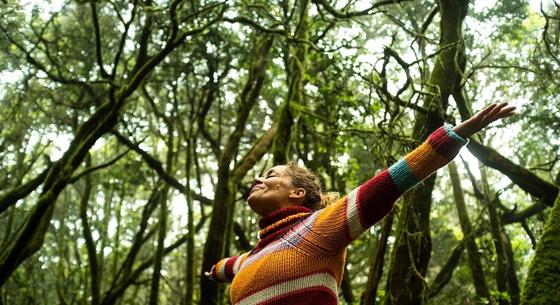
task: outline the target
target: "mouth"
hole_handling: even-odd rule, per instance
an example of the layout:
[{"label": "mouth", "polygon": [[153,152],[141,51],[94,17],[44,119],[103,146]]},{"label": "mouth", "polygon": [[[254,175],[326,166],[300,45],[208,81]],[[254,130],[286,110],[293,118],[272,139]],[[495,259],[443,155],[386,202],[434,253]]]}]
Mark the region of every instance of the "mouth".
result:
[{"label": "mouth", "polygon": [[251,194],[255,191],[261,189],[263,189],[263,187],[256,185],[252,187],[250,191],[250,195]]}]

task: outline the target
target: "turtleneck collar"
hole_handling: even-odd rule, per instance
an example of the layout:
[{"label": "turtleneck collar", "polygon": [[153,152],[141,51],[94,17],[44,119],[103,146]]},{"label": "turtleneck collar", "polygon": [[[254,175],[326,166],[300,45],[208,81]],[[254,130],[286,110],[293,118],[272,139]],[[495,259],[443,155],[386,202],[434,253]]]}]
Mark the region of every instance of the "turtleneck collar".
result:
[{"label": "turtleneck collar", "polygon": [[305,218],[313,212],[312,210],[306,207],[299,205],[291,205],[274,211],[263,217],[259,221],[259,227],[262,229],[259,233],[259,237],[262,241],[266,237],[293,224],[299,220]]}]

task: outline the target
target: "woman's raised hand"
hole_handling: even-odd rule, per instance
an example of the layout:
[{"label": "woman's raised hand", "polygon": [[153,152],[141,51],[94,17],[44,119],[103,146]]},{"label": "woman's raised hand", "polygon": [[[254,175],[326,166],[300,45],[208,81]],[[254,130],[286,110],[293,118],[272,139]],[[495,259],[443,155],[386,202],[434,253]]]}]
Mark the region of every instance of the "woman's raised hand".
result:
[{"label": "woman's raised hand", "polygon": [[467,138],[484,128],[494,121],[508,117],[514,114],[516,107],[514,106],[508,106],[507,101],[502,103],[494,103],[488,106],[482,110],[475,114],[470,118],[462,122],[453,128],[453,131],[463,138]]}]

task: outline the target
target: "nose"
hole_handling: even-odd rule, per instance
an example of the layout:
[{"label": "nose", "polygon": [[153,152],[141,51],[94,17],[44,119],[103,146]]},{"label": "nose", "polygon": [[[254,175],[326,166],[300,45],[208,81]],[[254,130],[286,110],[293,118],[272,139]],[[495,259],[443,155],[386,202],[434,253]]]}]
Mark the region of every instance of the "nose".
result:
[{"label": "nose", "polygon": [[254,179],[252,184],[251,187],[255,186],[255,185],[264,183],[263,181],[263,177],[258,177]]}]

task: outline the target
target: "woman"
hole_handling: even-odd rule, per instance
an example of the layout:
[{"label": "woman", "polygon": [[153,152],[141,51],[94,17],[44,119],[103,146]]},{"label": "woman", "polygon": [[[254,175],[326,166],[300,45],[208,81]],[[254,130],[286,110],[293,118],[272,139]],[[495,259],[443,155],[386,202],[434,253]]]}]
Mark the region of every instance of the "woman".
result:
[{"label": "woman", "polygon": [[394,203],[403,193],[453,159],[469,137],[493,121],[510,116],[514,113],[515,107],[501,103],[491,105],[455,127],[444,126],[433,132],[423,144],[387,169],[372,178],[335,203],[322,208],[320,188],[316,177],[307,170],[292,164],[274,166],[262,177],[255,179],[247,201],[253,211],[260,216],[259,242],[253,250],[242,255],[224,259],[217,263],[207,275],[212,279],[221,282],[232,282],[230,293],[232,305],[259,304],[289,304],[322,305],[337,304],[338,288],[341,282],[347,246],[368,228],[381,219],[393,208]]}]

